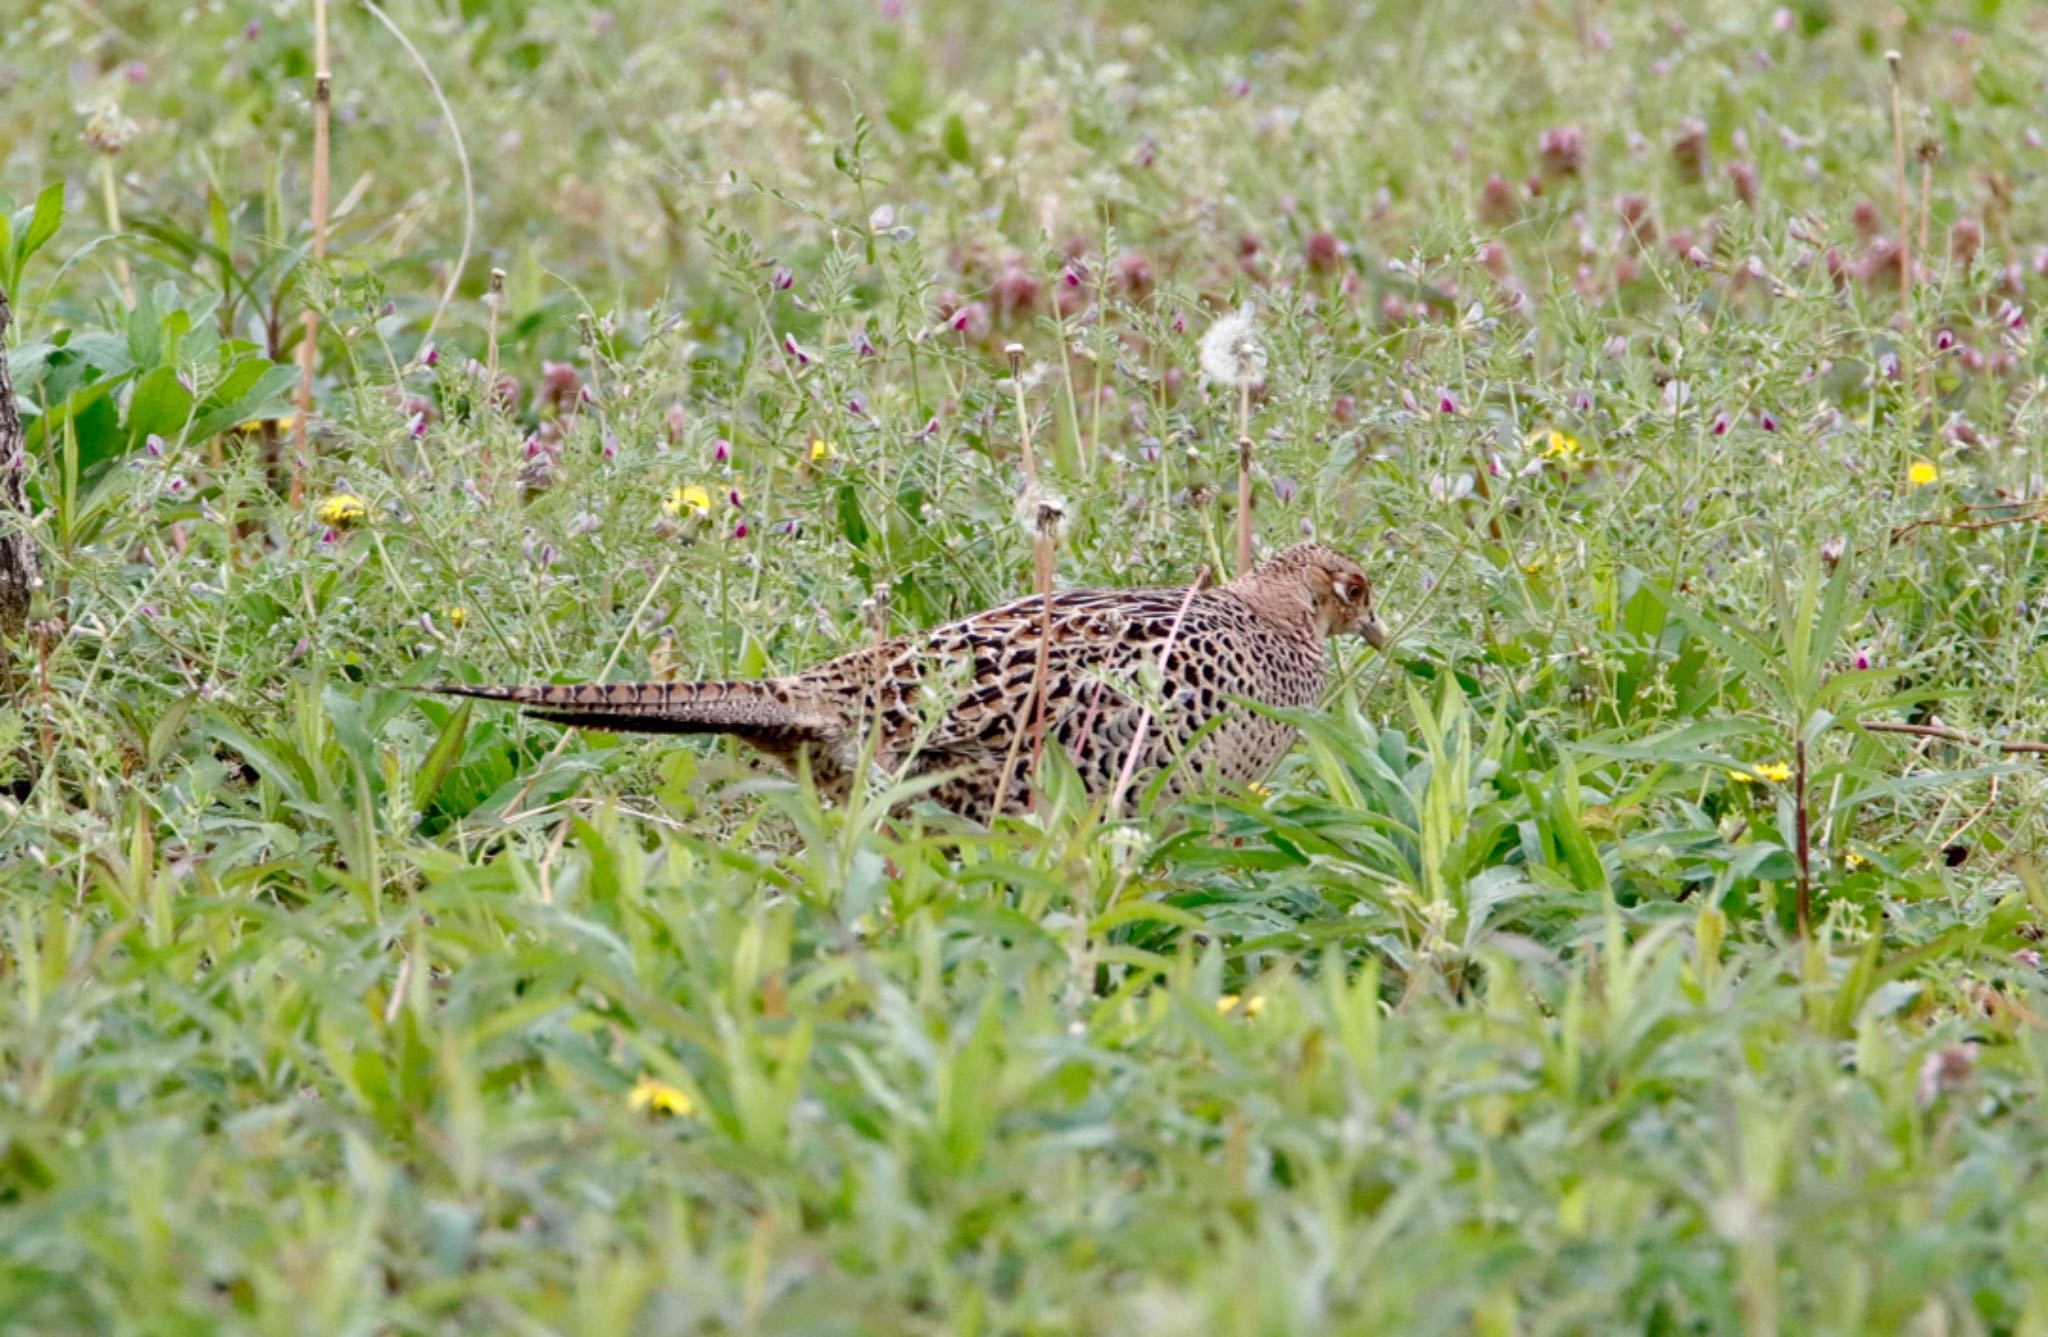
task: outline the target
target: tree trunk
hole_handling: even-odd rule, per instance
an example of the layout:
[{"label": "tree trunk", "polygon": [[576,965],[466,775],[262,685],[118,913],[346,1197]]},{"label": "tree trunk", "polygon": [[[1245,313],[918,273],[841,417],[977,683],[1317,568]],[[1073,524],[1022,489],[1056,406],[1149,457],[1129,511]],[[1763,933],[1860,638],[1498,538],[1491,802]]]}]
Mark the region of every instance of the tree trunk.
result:
[{"label": "tree trunk", "polygon": [[12,317],[7,294],[0,290],[0,642],[16,642],[25,632],[34,594],[43,584],[30,523],[30,514],[25,487],[27,465],[24,434],[6,357],[6,333]]}]

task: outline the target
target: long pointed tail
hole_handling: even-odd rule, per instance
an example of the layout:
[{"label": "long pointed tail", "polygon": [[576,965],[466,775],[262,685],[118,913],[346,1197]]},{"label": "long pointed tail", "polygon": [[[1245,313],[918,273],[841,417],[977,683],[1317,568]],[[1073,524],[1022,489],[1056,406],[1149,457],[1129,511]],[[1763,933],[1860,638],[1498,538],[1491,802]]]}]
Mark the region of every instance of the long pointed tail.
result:
[{"label": "long pointed tail", "polygon": [[752,738],[787,737],[830,727],[819,711],[780,681],[770,681],[494,686],[451,684],[430,689],[438,693],[514,703],[536,718],[586,728],[661,734],[730,733]]}]

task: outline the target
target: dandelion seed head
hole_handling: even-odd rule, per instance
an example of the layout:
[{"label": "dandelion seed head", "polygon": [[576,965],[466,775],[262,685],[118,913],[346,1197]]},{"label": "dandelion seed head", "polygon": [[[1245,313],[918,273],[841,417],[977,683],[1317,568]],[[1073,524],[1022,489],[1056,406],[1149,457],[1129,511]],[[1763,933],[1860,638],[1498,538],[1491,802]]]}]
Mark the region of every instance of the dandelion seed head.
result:
[{"label": "dandelion seed head", "polygon": [[1217,320],[1205,334],[1201,342],[1199,361],[1204,374],[1213,381],[1236,388],[1248,388],[1263,379],[1267,365],[1267,355],[1256,334],[1254,307],[1248,302],[1236,311]]}]

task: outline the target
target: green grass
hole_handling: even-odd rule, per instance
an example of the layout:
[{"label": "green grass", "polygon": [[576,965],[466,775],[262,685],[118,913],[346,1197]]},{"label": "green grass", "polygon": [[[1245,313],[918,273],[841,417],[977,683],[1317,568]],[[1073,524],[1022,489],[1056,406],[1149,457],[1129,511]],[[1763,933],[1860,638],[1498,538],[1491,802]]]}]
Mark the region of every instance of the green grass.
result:
[{"label": "green grass", "polygon": [[[29,420],[32,520],[48,578],[0,725],[0,1326],[25,1331],[2048,1333],[2044,811],[2037,757],[1983,743],[2048,740],[2041,525],[2048,180],[2041,17],[2013,3],[1646,8],[919,4],[807,0],[786,8],[401,0],[387,7],[449,102],[366,9],[335,6],[336,223],[327,264],[307,262],[311,15],[300,7],[52,3],[0,31],[9,355]],[[1341,681],[1271,785],[1110,820],[1053,777],[1034,816],[984,833],[872,799],[836,810],[727,745],[585,736],[404,691],[431,682],[775,673],[1025,592],[1031,577],[1006,343],[1022,343],[1034,441],[1069,509],[1063,583],[1174,583],[1230,561],[1237,402],[1198,373],[1201,332],[1251,299],[1271,365],[1253,412],[1262,546],[1313,534],[1365,560],[1399,647],[1344,646]],[[288,408],[301,309],[323,312],[314,444],[294,508]],[[1887,49],[1900,50],[1917,268],[1901,308]],[[83,143],[86,112],[114,97],[136,133],[109,157]],[[1936,720],[1977,743],[1863,729]],[[1811,931],[1797,932],[1803,815]],[[346,494],[365,515],[329,526],[318,508]]]}]

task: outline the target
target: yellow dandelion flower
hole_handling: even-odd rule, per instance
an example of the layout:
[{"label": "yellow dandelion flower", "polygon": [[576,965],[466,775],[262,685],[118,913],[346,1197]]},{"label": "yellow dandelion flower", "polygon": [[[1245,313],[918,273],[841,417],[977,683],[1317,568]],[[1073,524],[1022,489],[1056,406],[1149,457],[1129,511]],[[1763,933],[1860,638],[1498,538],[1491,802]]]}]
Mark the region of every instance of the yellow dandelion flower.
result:
[{"label": "yellow dandelion flower", "polygon": [[681,1117],[688,1117],[694,1113],[694,1104],[687,1094],[675,1086],[661,1082],[651,1076],[643,1074],[637,1080],[628,1097],[629,1108],[634,1111]]},{"label": "yellow dandelion flower", "polygon": [[1266,1001],[1262,995],[1255,994],[1245,997],[1235,994],[1220,995],[1216,1002],[1216,1009],[1219,1015],[1227,1015],[1238,1010],[1247,1018],[1255,1018],[1263,1012]]},{"label": "yellow dandelion flower", "polygon": [[1782,783],[1789,781],[1793,776],[1792,768],[1784,761],[1756,763],[1747,771],[1731,770],[1727,773],[1735,782],[1743,784],[1754,784],[1759,782]]},{"label": "yellow dandelion flower", "polygon": [[1938,466],[1932,461],[1925,459],[1915,459],[1908,468],[1908,481],[1914,487],[1923,487],[1938,482],[1941,476]]},{"label": "yellow dandelion flower", "polygon": [[677,486],[666,494],[662,502],[662,509],[671,516],[687,515],[695,517],[709,514],[712,509],[712,499],[707,489],[695,484]]},{"label": "yellow dandelion flower", "polygon": [[1542,457],[1568,463],[1579,455],[1582,446],[1577,439],[1553,428],[1538,431],[1531,439],[1532,444],[1540,445]]},{"label": "yellow dandelion flower", "polygon": [[820,437],[811,439],[808,450],[809,461],[814,465],[824,464],[837,457],[838,453],[836,445],[831,441]]},{"label": "yellow dandelion flower", "polygon": [[366,504],[356,495],[345,493],[338,493],[328,497],[319,504],[315,511],[316,518],[324,525],[338,529],[348,528],[367,519],[369,514]]}]

